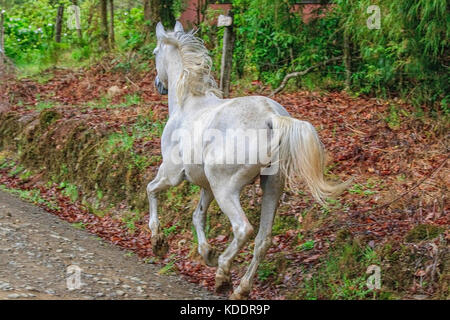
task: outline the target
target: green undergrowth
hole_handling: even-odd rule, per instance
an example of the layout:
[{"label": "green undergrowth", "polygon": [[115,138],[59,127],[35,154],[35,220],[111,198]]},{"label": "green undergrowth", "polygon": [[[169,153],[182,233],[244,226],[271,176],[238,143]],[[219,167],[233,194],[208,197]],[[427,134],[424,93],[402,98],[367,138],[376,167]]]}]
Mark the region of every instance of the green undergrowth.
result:
[{"label": "green undergrowth", "polygon": [[[429,298],[448,299],[449,295],[449,276],[448,271],[450,258],[446,241],[438,237],[443,232],[442,228],[432,228],[431,232],[428,225],[418,225],[405,236],[405,242],[391,241],[373,247],[370,240],[362,236],[354,236],[347,230],[343,229],[337,234],[337,238],[326,255],[320,259],[319,264],[313,268],[304,268],[304,277],[297,291],[290,297],[297,299],[342,299],[346,300],[365,299],[397,299],[412,298],[404,294],[415,287],[416,292]],[[380,287],[370,288],[368,282],[372,283],[370,277],[375,275],[374,268],[379,270]],[[411,235],[418,236],[419,241],[415,244],[407,243]],[[437,266],[436,270],[430,272],[430,267],[435,262]],[[434,255],[430,255],[430,249],[433,245],[435,249]],[[435,291],[434,296],[428,296],[431,291]],[[422,270],[429,270],[422,274]]]},{"label": "green undergrowth", "polygon": [[328,254],[323,258],[317,270],[310,273],[306,272],[305,278],[301,285],[296,297],[302,299],[345,299],[349,300],[358,299],[383,298],[375,291],[368,289],[366,285],[367,279],[366,270],[369,265],[375,264],[379,264],[379,258],[374,250],[355,239],[342,239],[336,242]]},{"label": "green undergrowth", "polygon": [[[3,184],[0,184],[0,190],[13,194],[17,196],[26,201],[49,208],[49,209],[58,211],[61,210],[56,201],[56,199],[47,199],[42,196],[40,189],[36,188],[32,188],[27,190],[23,190],[15,188],[11,188]],[[22,165],[17,163],[12,154],[8,152],[4,151],[0,151],[0,170],[8,170],[8,177],[17,177],[24,183],[29,181],[34,174],[31,170],[27,169]]]},{"label": "green undergrowth", "polygon": [[103,96],[96,100],[90,101],[86,103],[86,107],[90,109],[110,109],[125,108],[134,106],[142,104],[142,97],[137,93],[129,94],[124,96],[122,102],[114,104],[111,97],[107,95]]}]

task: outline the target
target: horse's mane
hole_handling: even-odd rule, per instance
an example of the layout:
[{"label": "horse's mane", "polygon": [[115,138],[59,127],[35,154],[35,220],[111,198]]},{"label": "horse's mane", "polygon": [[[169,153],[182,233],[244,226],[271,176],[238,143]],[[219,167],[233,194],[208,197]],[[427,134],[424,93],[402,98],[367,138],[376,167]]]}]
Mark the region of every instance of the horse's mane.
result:
[{"label": "horse's mane", "polygon": [[177,96],[179,104],[182,105],[185,98],[188,92],[195,96],[201,96],[210,93],[220,98],[222,97],[222,92],[218,88],[217,84],[211,73],[212,64],[212,60],[202,40],[196,37],[193,31],[185,33],[183,32],[173,32],[168,34],[164,41],[177,47],[181,57],[183,69],[177,84]]}]

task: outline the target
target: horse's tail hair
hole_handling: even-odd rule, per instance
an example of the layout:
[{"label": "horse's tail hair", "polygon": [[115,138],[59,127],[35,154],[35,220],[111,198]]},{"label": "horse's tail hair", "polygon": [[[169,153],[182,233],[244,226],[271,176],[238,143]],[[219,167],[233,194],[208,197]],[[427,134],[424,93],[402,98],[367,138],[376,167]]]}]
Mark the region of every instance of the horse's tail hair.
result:
[{"label": "horse's tail hair", "polygon": [[325,179],[324,175],[325,165],[325,153],[324,148],[314,127],[309,122],[303,121],[289,117],[278,115],[272,118],[273,129],[278,129],[279,143],[279,167],[288,187],[295,188],[302,179],[309,188],[313,196],[319,203],[324,204],[325,199],[331,197],[336,197],[346,189],[351,182],[351,180],[338,184],[331,183]]}]

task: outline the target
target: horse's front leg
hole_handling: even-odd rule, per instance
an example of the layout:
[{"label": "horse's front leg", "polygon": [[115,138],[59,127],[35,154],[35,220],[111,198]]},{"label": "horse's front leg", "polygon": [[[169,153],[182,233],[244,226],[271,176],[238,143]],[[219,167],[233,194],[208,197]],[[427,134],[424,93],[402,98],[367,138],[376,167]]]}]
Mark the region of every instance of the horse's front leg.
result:
[{"label": "horse's front leg", "polygon": [[202,256],[204,260],[207,265],[213,267],[217,266],[218,260],[218,256],[216,250],[210,246],[207,240],[205,233],[206,214],[209,207],[214,197],[212,191],[206,189],[202,189],[199,203],[193,215],[193,223],[195,227],[197,235],[198,243],[198,253]]},{"label": "horse's front leg", "polygon": [[152,245],[152,249],[155,255],[162,257],[166,254],[169,248],[164,236],[160,229],[160,223],[158,218],[157,207],[158,203],[157,200],[157,196],[158,192],[165,190],[171,186],[175,186],[179,184],[183,179],[183,170],[174,176],[169,176],[164,163],[160,166],[156,178],[147,185],[147,191],[149,202],[149,227],[152,234],[151,239]]}]

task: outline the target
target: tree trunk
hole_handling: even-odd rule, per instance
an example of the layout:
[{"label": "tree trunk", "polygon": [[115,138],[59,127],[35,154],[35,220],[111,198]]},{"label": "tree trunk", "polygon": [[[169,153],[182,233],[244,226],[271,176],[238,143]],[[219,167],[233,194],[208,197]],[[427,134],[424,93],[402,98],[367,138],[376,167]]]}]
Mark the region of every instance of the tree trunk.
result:
[{"label": "tree trunk", "polygon": [[173,11],[173,6],[174,0],[165,0],[161,1],[159,0],[159,7],[160,9],[158,13],[159,13],[159,17],[162,22],[167,25],[171,27],[173,27],[175,23],[175,17]]},{"label": "tree trunk", "polygon": [[205,19],[206,12],[208,8],[209,4],[209,1],[207,0],[198,0],[197,5],[197,25],[199,26]]},{"label": "tree trunk", "polygon": [[161,0],[144,0],[144,13],[145,27],[146,37],[153,32],[154,32],[156,26],[158,22],[162,20],[161,17],[160,13],[161,9]]},{"label": "tree trunk", "polygon": [[5,52],[4,43],[4,12],[3,14],[1,7],[0,9],[0,67],[2,67],[4,63],[4,50]]},{"label": "tree trunk", "polygon": [[61,42],[62,26],[64,11],[64,5],[60,5],[58,8],[56,21],[55,26],[55,42],[59,43]]},{"label": "tree trunk", "polygon": [[162,17],[161,13],[162,9],[162,5],[161,1],[165,1],[163,0],[150,0],[150,7],[151,13],[150,18],[152,25],[151,24],[152,30],[153,32],[155,28],[157,24],[157,23],[163,20]]},{"label": "tree trunk", "polygon": [[144,8],[145,32],[150,33],[154,32],[157,23],[161,21],[164,25],[172,27],[175,23],[175,18],[173,12],[173,4],[174,0],[143,0]]},{"label": "tree trunk", "polygon": [[[96,2],[92,2],[90,7],[89,8],[89,14],[87,20],[87,26],[86,31],[87,35],[87,39],[89,39],[91,38],[94,27],[92,25],[93,20],[96,10],[95,11],[96,6]],[[95,26],[95,23],[94,24]]]},{"label": "tree trunk", "polygon": [[115,40],[114,23],[114,0],[109,0],[109,13],[110,11],[109,35],[110,47],[113,48],[114,48],[115,44]]},{"label": "tree trunk", "polygon": [[148,39],[148,35],[153,31],[152,24],[153,24],[152,17],[152,13],[151,9],[150,0],[143,0],[144,4],[144,29],[146,41]]},{"label": "tree trunk", "polygon": [[101,34],[103,43],[102,45],[102,49],[107,50],[109,47],[108,38],[108,26],[107,5],[107,0],[100,0],[100,8],[101,28]]},{"label": "tree trunk", "polygon": [[344,34],[344,42],[343,53],[343,57],[345,68],[346,77],[345,82],[345,88],[347,91],[350,90],[351,86],[351,78],[352,74],[351,69],[351,57],[350,38],[347,27],[346,29],[345,27]]}]

